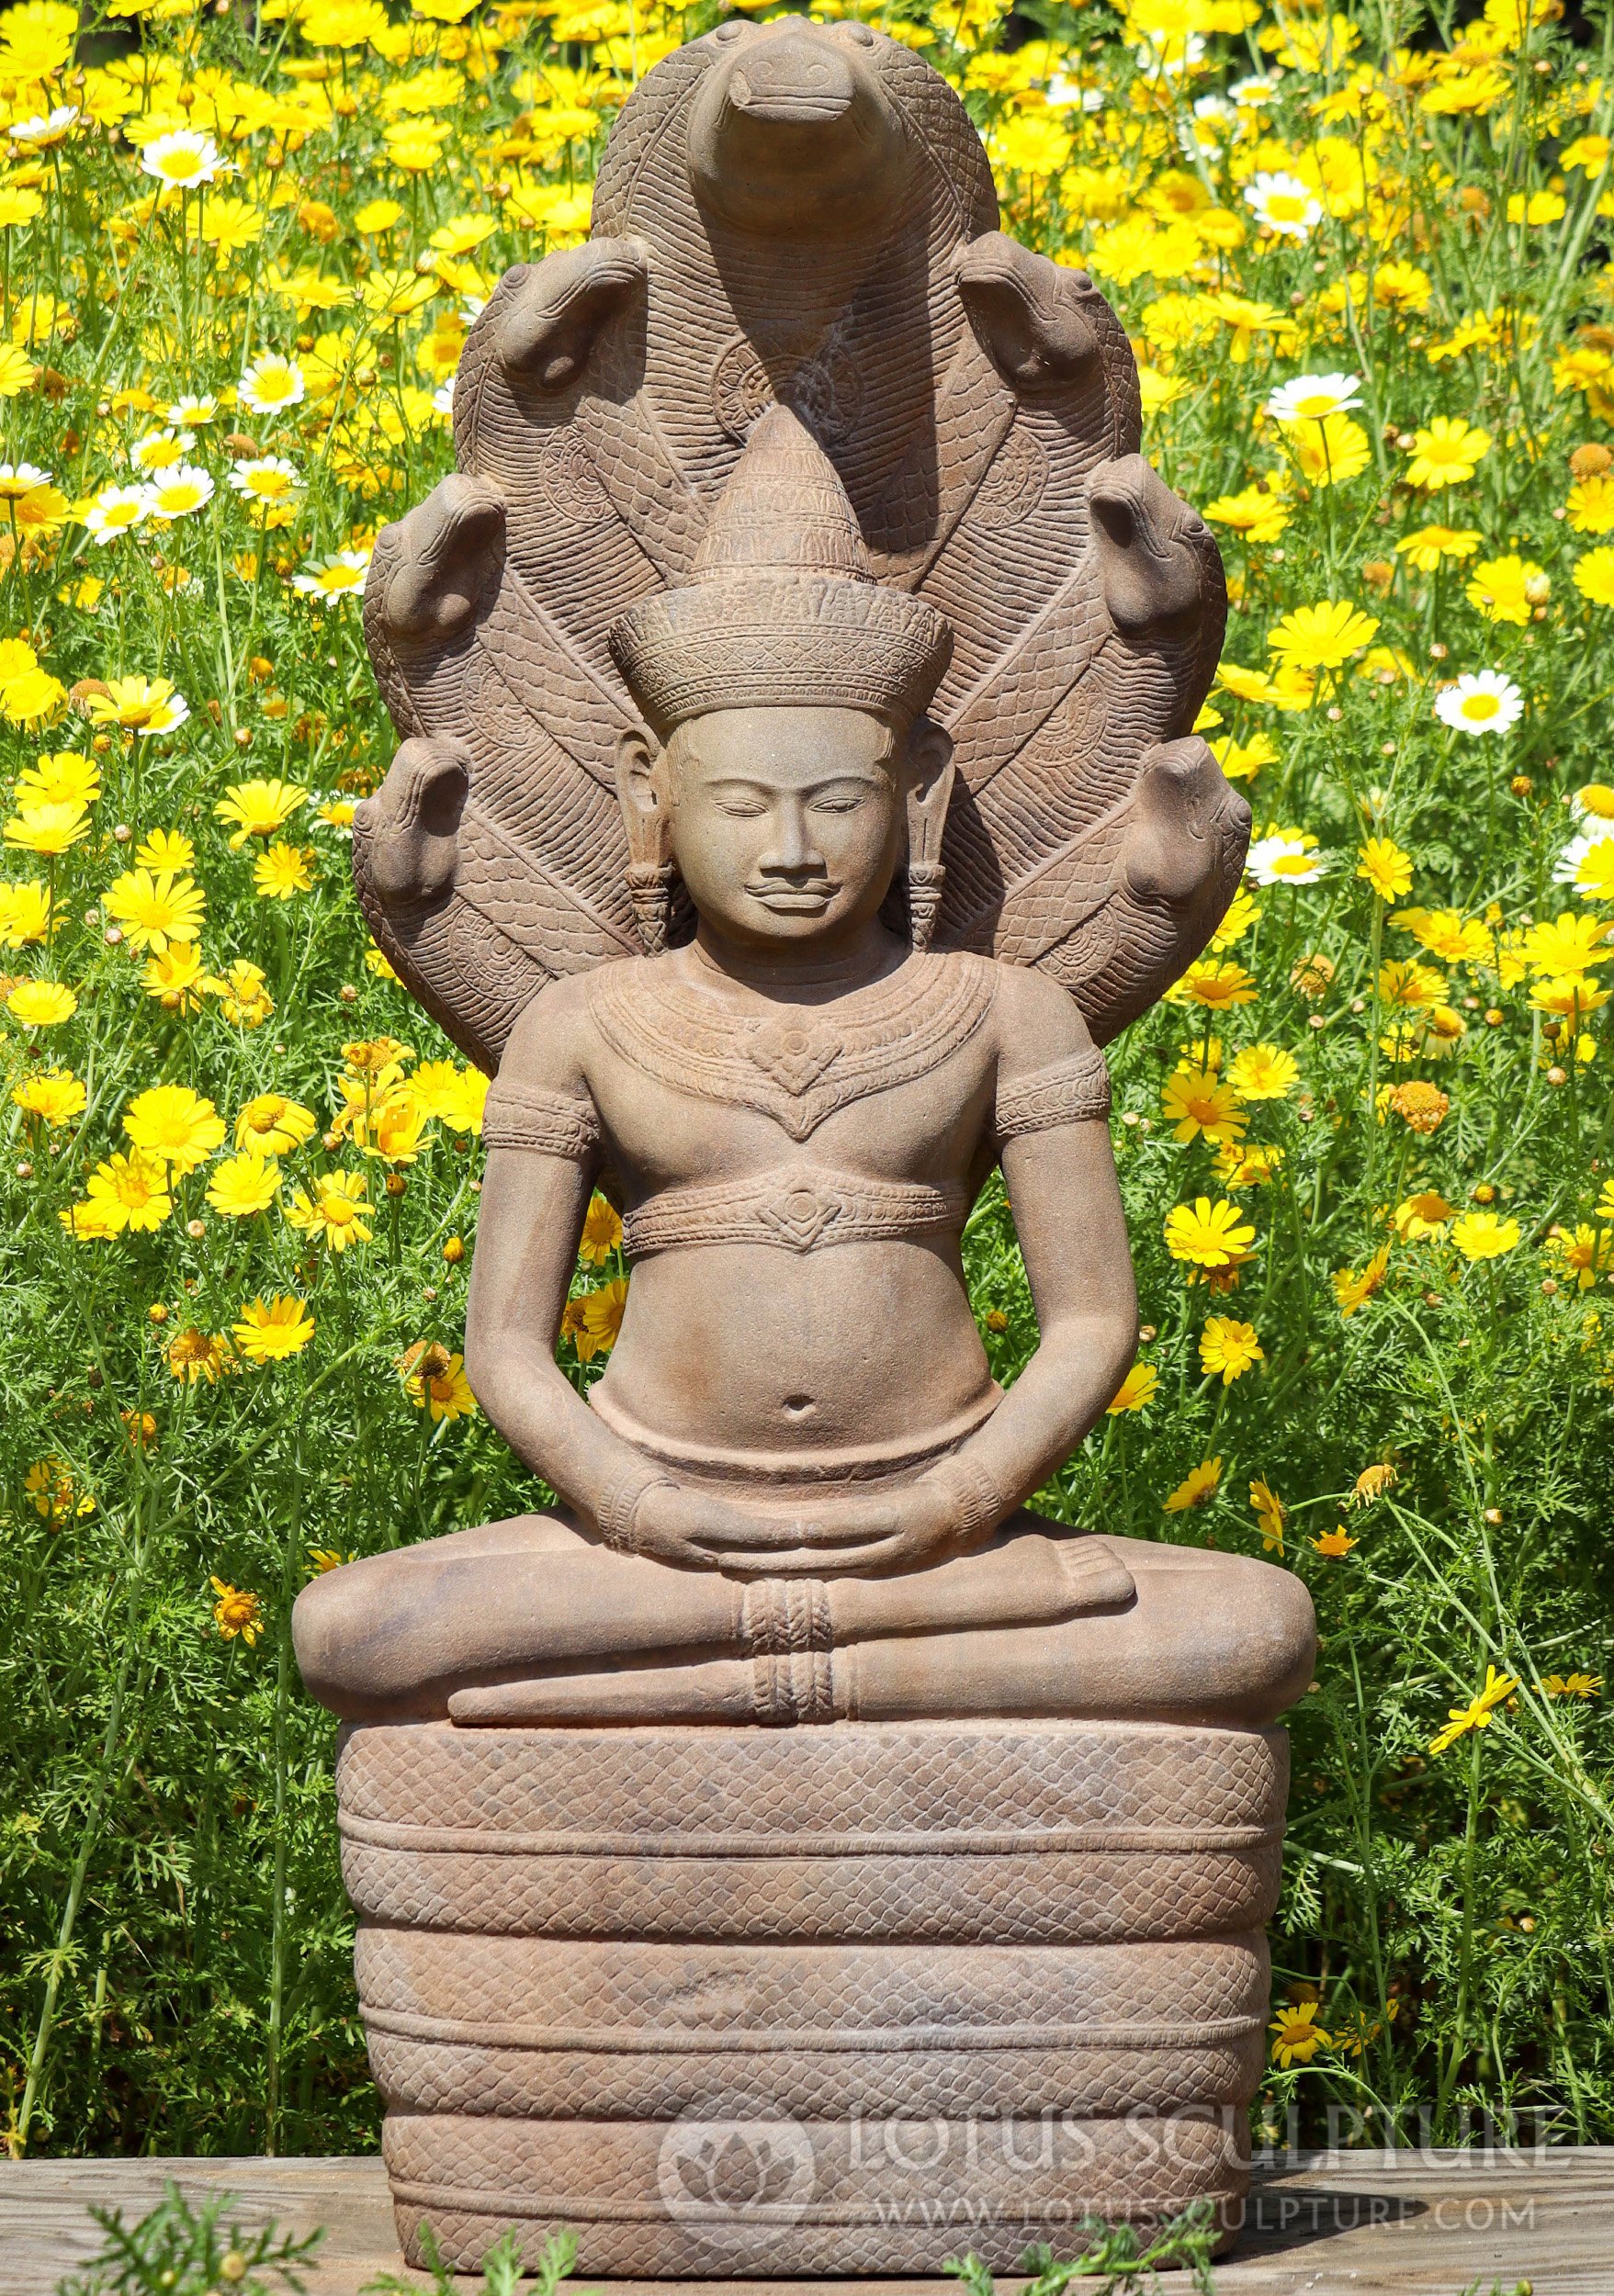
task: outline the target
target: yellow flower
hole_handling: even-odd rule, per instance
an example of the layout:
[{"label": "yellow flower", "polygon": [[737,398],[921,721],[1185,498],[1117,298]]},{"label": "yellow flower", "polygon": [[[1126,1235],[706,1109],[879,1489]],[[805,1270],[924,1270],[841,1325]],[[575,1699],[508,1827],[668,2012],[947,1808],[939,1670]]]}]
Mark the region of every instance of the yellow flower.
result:
[{"label": "yellow flower", "polygon": [[47,884],[27,883],[15,884],[0,884],[0,948],[14,949],[46,940],[61,915],[61,904],[52,905]]},{"label": "yellow flower", "polygon": [[24,1478],[24,1490],[40,1516],[55,1525],[63,1523],[74,1513],[86,1514],[94,1511],[93,1502],[75,1502],[72,1469],[66,1461],[53,1455],[33,1461]]},{"label": "yellow flower", "polygon": [[404,1390],[416,1408],[428,1407],[433,1424],[478,1414],[478,1405],[464,1374],[462,1356],[434,1343],[417,1342],[399,1359],[398,1367],[404,1375]]},{"label": "yellow flower", "polygon": [[1455,1210],[1438,1191],[1428,1190],[1408,1197],[1398,1203],[1391,1216],[1392,1224],[1402,1240],[1412,1242],[1425,1241],[1441,1236]]},{"label": "yellow flower", "polygon": [[318,1127],[313,1111],[280,1094],[271,1092],[258,1096],[245,1105],[236,1118],[234,1131],[236,1147],[251,1149],[265,1156],[288,1154],[310,1138]]},{"label": "yellow flower", "polygon": [[147,1155],[138,1146],[130,1156],[116,1153],[97,1166],[86,1184],[85,1201],[97,1233],[104,1235],[119,1232],[126,1227],[139,1232],[153,1232],[167,1220],[173,1210],[165,1165],[158,1158]]},{"label": "yellow flower", "polygon": [[1532,1008],[1563,1019],[1571,1019],[1577,1023],[1608,1003],[1613,992],[1579,974],[1569,974],[1538,982],[1532,990],[1529,1001]]},{"label": "yellow flower", "polygon": [[1547,1695],[1556,1697],[1570,1697],[1588,1701],[1601,1691],[1603,1676],[1587,1671],[1575,1671],[1566,1676],[1556,1673],[1549,1674],[1539,1687]]},{"label": "yellow flower", "polygon": [[169,1165],[175,1174],[185,1175],[197,1168],[223,1142],[225,1127],[212,1102],[185,1086],[163,1085],[145,1089],[131,1100],[122,1120],[122,1129],[139,1151]]},{"label": "yellow flower", "polygon": [[1451,1232],[1451,1241],[1461,1254],[1469,1260],[1490,1260],[1504,1255],[1517,1247],[1521,1239],[1520,1226],[1517,1219],[1501,1217],[1489,1210],[1464,1213],[1455,1221]]},{"label": "yellow flower", "polygon": [[85,1086],[69,1071],[55,1068],[32,1073],[13,1087],[11,1097],[15,1106],[53,1130],[62,1127],[83,1113],[86,1103]]},{"label": "yellow flower", "polygon": [[1541,564],[1512,554],[1474,566],[1465,590],[1469,602],[1489,620],[1524,626],[1530,621],[1533,607],[1545,603],[1550,592],[1550,580]]},{"label": "yellow flower", "polygon": [[141,984],[144,991],[169,1009],[187,1013],[200,1008],[206,975],[203,959],[193,942],[173,942],[161,955],[149,956],[141,971]]},{"label": "yellow flower", "polygon": [[1379,996],[1383,1005],[1420,1012],[1428,1011],[1448,998],[1450,984],[1432,968],[1412,960],[1397,960],[1386,963],[1380,968],[1377,984]]},{"label": "yellow flower", "polygon": [[193,1387],[201,1382],[215,1384],[232,1360],[230,1344],[222,1334],[209,1334],[194,1325],[186,1325],[169,1344],[164,1354],[173,1378]]},{"label": "yellow flower", "polygon": [[195,861],[195,848],[191,839],[182,833],[159,827],[149,833],[135,848],[134,858],[139,864],[153,872],[165,871],[175,873],[188,870]]},{"label": "yellow flower", "polygon": [[1225,1389],[1265,1358],[1254,1325],[1220,1315],[1209,1316],[1198,1345],[1202,1372],[1212,1378],[1220,1374]]},{"label": "yellow flower", "polygon": [[1567,522],[1573,532],[1599,535],[1614,531],[1614,475],[1605,471],[1587,476],[1572,486],[1567,502]]},{"label": "yellow flower", "polygon": [[239,1590],[216,1576],[211,1576],[210,1584],[216,1597],[213,1615],[218,1632],[226,1640],[239,1637],[250,1648],[255,1644],[262,1631],[263,1624],[260,1600],[256,1593]]},{"label": "yellow flower", "polygon": [[1436,416],[1427,427],[1416,430],[1410,464],[1405,475],[1409,485],[1429,490],[1469,479],[1491,446],[1491,434],[1460,417]]},{"label": "yellow flower", "polygon": [[276,1160],[248,1151],[225,1159],[213,1169],[207,1190],[207,1201],[213,1210],[227,1217],[245,1218],[265,1210],[273,1202],[279,1184],[280,1167]]},{"label": "yellow flower", "polygon": [[1120,1387],[1105,1409],[1110,1416],[1145,1409],[1154,1399],[1159,1385],[1158,1372],[1153,1365],[1135,1361],[1127,1372]]},{"label": "yellow flower", "polygon": [[592,1197],[584,1220],[579,1248],[579,1258],[586,1265],[602,1266],[619,1246],[622,1239],[622,1222],[615,1210],[603,1195],[595,1192]]},{"label": "yellow flower", "polygon": [[1231,1267],[1248,1256],[1255,1241],[1254,1226],[1245,1221],[1238,1208],[1226,1199],[1199,1197],[1191,1207],[1182,1204],[1170,1210],[1165,1222],[1165,1240],[1172,1257],[1212,1270]]},{"label": "yellow flower", "polygon": [[277,1296],[268,1303],[259,1297],[243,1307],[239,1320],[231,1326],[231,1336],[238,1352],[249,1361],[260,1366],[287,1357],[300,1351],[314,1335],[315,1324],[306,1313],[303,1302],[293,1296]]},{"label": "yellow flower", "polygon": [[1385,1109],[1399,1116],[1414,1132],[1426,1136],[1439,1129],[1450,1109],[1449,1096],[1426,1080],[1414,1079],[1388,1090],[1383,1096]]},{"label": "yellow flower", "polygon": [[1162,1087],[1162,1106],[1165,1116],[1174,1126],[1173,1137],[1184,1144],[1202,1135],[1210,1142],[1236,1142],[1248,1122],[1237,1108],[1237,1097],[1232,1086],[1206,1070],[1184,1068],[1168,1077]]},{"label": "yellow flower", "polygon": [[1586,554],[1574,564],[1573,577],[1575,586],[1591,604],[1605,606],[1614,604],[1614,547],[1605,546]]},{"label": "yellow flower", "polygon": [[105,905],[107,914],[120,925],[130,946],[162,954],[173,941],[192,942],[198,938],[205,917],[205,896],[193,879],[164,869],[154,873],[142,867],[120,874],[107,890]]},{"label": "yellow flower", "polygon": [[1344,1559],[1360,1541],[1352,1537],[1339,1525],[1314,1536],[1309,1543],[1318,1554],[1330,1559]]},{"label": "yellow flower", "polygon": [[1190,999],[1215,1011],[1252,1002],[1258,990],[1254,977],[1235,962],[1202,960],[1186,969],[1173,994],[1180,999]]},{"label": "yellow flower", "polygon": [[1304,477],[1314,489],[1345,483],[1361,473],[1372,460],[1368,433],[1347,413],[1335,412],[1317,422],[1303,422],[1292,430],[1289,443]]},{"label": "yellow flower", "polygon": [[338,1255],[355,1242],[369,1242],[374,1232],[368,1224],[367,1181],[363,1174],[338,1171],[322,1174],[315,1180],[313,1197],[301,1188],[294,1190],[285,1206],[285,1217],[293,1227],[310,1234]]},{"label": "yellow flower", "polygon": [[236,825],[229,839],[230,850],[238,851],[251,837],[270,838],[306,801],[307,790],[277,778],[258,779],[229,785],[223,797],[212,807],[215,817]]},{"label": "yellow flower", "polygon": [[628,1286],[626,1278],[620,1277],[570,1300],[562,1322],[562,1334],[571,1338],[580,1361],[591,1362],[596,1355],[608,1355],[616,1342],[625,1312]]},{"label": "yellow flower", "polygon": [[1276,762],[1281,752],[1269,736],[1258,731],[1244,744],[1226,737],[1210,742],[1209,746],[1228,780],[1235,781],[1253,778],[1261,766]]},{"label": "yellow flower", "polygon": [[1218,1457],[1204,1461],[1194,1468],[1185,1479],[1163,1502],[1164,1512],[1176,1513],[1195,1509],[1208,1503],[1216,1494],[1221,1480],[1222,1458]]},{"label": "yellow flower", "polygon": [[1412,859],[1391,838],[1380,837],[1369,838],[1360,850],[1357,877],[1367,882],[1379,899],[1388,902],[1398,899],[1412,888]]},{"label": "yellow flower", "polygon": [[1284,2070],[1293,2063],[1309,2063],[1320,2047],[1331,2045],[1331,2034],[1315,2022],[1320,2004],[1313,1999],[1283,2008],[1269,2028],[1275,2037],[1271,2049],[1272,2059]]},{"label": "yellow flower", "polygon": [[1507,1700],[1518,1687],[1517,1679],[1498,1672],[1495,1666],[1487,1664],[1485,1686],[1466,1707],[1449,1707],[1449,1721],[1429,1742],[1429,1752],[1438,1755],[1445,1751],[1462,1736],[1472,1730],[1489,1727],[1494,1709]]},{"label": "yellow flower", "polygon": [[1432,523],[1408,535],[1394,544],[1395,554],[1407,557],[1416,570],[1426,575],[1435,573],[1444,559],[1450,558],[1460,561],[1473,555],[1483,538],[1478,530],[1458,530]]},{"label": "yellow flower", "polygon": [[1614,1232],[1582,1222],[1570,1232],[1555,1227],[1548,1238],[1545,1248],[1572,1284],[1582,1290],[1592,1288],[1598,1276],[1614,1271]]},{"label": "yellow flower", "polygon": [[1361,1508],[1374,1503],[1393,1488],[1398,1480],[1397,1469],[1388,1462],[1379,1462],[1365,1468],[1356,1478],[1347,1503],[1353,1508]]},{"label": "yellow flower", "polygon": [[1614,925],[1593,915],[1564,910],[1552,920],[1540,920],[1529,926],[1515,944],[1518,955],[1535,976],[1552,978],[1583,975],[1592,967],[1614,960]]},{"label": "yellow flower", "polygon": [[72,799],[20,805],[17,813],[5,824],[4,839],[6,845],[47,858],[57,858],[85,836],[91,824],[82,804]]},{"label": "yellow flower", "polygon": [[1341,1269],[1334,1274],[1332,1281],[1342,1317],[1349,1319],[1381,1289],[1386,1275],[1391,1247],[1386,1244],[1376,1252],[1360,1273],[1348,1269]]},{"label": "yellow flower", "polygon": [[1336,668],[1347,661],[1355,650],[1369,644],[1380,626],[1377,619],[1362,613],[1347,602],[1325,601],[1315,605],[1300,607],[1286,614],[1269,636],[1269,651],[1284,663],[1313,670]]},{"label": "yellow flower", "polygon": [[1203,506],[1203,515],[1209,520],[1227,525],[1254,544],[1265,544],[1279,541],[1291,521],[1291,511],[1282,494],[1268,482],[1259,481],[1236,492],[1217,497]]},{"label": "yellow flower", "polygon": [[1239,1051],[1228,1067],[1227,1081],[1241,1101],[1283,1100],[1293,1090],[1299,1080],[1299,1066],[1292,1053],[1275,1044],[1259,1042]]},{"label": "yellow flower", "polygon": [[312,1575],[318,1577],[343,1566],[350,1558],[344,1555],[340,1549],[310,1547],[308,1551],[312,1567]]},{"label": "yellow flower", "polygon": [[34,766],[24,770],[17,777],[17,793],[19,806],[33,803],[71,803],[87,806],[100,795],[100,772],[96,761],[71,750],[40,754]]},{"label": "yellow flower", "polygon": [[1446,963],[1488,964],[1495,952],[1493,936],[1484,923],[1478,918],[1464,920],[1458,910],[1450,908],[1436,911],[1410,908],[1396,911],[1391,921],[1412,934],[1421,946]]},{"label": "yellow flower", "polygon": [[1284,1552],[1286,1509],[1280,1497],[1264,1480],[1257,1478],[1251,1480],[1249,1487],[1249,1503],[1256,1515],[1265,1551]]},{"label": "yellow flower", "polygon": [[254,885],[257,895],[264,898],[288,899],[311,889],[314,851],[275,840],[254,865]]},{"label": "yellow flower", "polygon": [[106,692],[91,692],[85,703],[93,724],[116,726],[145,738],[175,730],[189,717],[188,704],[168,680],[134,675],[105,681]]},{"label": "yellow flower", "polygon": [[231,1023],[251,1029],[261,1026],[275,1011],[274,1002],[267,993],[264,969],[244,958],[231,961],[222,976],[210,975],[202,983],[207,993],[218,996],[223,1017]]},{"label": "yellow flower", "polygon": [[6,1008],[18,1022],[28,1027],[50,1027],[65,1023],[76,1012],[78,1000],[74,992],[64,985],[43,980],[25,980],[11,987],[6,998]]}]

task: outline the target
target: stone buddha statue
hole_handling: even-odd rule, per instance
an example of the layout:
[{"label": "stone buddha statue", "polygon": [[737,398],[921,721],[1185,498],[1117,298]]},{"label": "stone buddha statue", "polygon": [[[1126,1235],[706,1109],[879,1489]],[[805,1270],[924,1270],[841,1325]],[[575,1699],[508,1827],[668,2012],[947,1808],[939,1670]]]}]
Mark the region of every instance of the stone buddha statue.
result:
[{"label": "stone buddha statue", "polygon": [[[1109,1131],[1104,1045],[1157,998],[1208,943],[1240,878],[1250,816],[1192,729],[1217,665],[1226,599],[1213,539],[1141,457],[1137,374],[1123,328],[1089,279],[1004,237],[984,151],[957,96],[916,54],[865,24],[731,18],[654,67],[611,131],[586,244],[507,273],[468,337],[455,389],[456,473],[378,541],[364,602],[367,643],[402,746],[355,825],[355,883],[373,932],[408,991],[493,1078],[464,1355],[486,1413],[557,1504],[344,1565],[302,1591],[293,1626],[306,1686],[344,1719],[336,1779],[360,1992],[404,2248],[472,2269],[494,2236],[574,2227],[591,2276],[927,2273],[965,2244],[999,2271],[1090,2212],[1150,2224],[1199,2199],[1231,2237],[1248,2176],[1242,2108],[1258,2086],[1287,1767],[1278,1717],[1310,1680],[1315,1628],[1304,1587],[1267,1563],[1046,1520],[1030,1504],[1114,1397],[1136,1343],[1134,1288]],[[967,1297],[960,1239],[993,1167],[1001,1168],[1041,1334],[1007,1392],[994,1384]],[[555,1356],[593,1189],[619,1206],[631,1277],[619,1339],[585,1399]]]},{"label": "stone buddha statue", "polygon": [[[942,834],[954,782],[950,737],[926,713],[953,651],[948,622],[923,600],[875,582],[845,488],[801,419],[783,406],[761,418],[715,509],[686,582],[632,607],[611,627],[610,650],[644,720],[618,737],[617,787],[655,956],[623,956],[545,985],[516,1019],[486,1106],[488,1163],[468,1309],[467,1373],[493,1424],[563,1506],[362,1560],[314,1581],[297,1606],[298,1650],[308,1687],[346,1717],[826,1721],[838,1717],[1119,1714],[1267,1722],[1310,1677],[1310,1603],[1292,1575],[1247,1559],[1072,1530],[1026,1507],[1112,1398],[1136,1345],[1135,1292],[1108,1129],[1108,1075],[1077,1002],[1039,970],[930,942],[945,881]],[[990,1378],[959,1260],[963,1224],[992,1165],[1001,1165],[1042,1329],[1039,1349],[1007,1394]],[[609,1170],[633,1277],[619,1342],[585,1403],[554,1361],[556,1339],[591,1191]],[[694,914],[693,936],[667,947],[676,887]]]}]

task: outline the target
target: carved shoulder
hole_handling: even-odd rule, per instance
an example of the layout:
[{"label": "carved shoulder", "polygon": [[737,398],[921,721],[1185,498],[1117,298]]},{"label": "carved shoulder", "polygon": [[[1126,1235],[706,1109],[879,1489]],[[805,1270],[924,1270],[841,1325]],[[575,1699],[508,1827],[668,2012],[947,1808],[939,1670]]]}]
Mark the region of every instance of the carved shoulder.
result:
[{"label": "carved shoulder", "polygon": [[600,1139],[599,1120],[588,1081],[589,1018],[581,976],[570,976],[547,985],[524,1009],[513,1030],[487,1100],[482,1129],[489,1149],[513,1149],[582,1161],[592,1157]]},{"label": "carved shoulder", "polygon": [[999,1141],[1063,1124],[1107,1117],[1111,1102],[1106,1064],[1074,999],[1053,980],[1033,971],[1004,965],[995,1003],[998,1035],[998,1064],[995,1121]]}]

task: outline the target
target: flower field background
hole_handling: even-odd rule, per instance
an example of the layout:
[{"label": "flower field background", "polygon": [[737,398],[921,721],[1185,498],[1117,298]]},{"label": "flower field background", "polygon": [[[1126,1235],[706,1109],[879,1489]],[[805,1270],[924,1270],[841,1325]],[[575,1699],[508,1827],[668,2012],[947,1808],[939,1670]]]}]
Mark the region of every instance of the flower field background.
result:
[{"label": "flower field background", "polygon": [[[1257,813],[1249,878],[1214,949],[1113,1051],[1115,1137],[1139,1266],[1146,1342],[1112,1411],[1044,1503],[1096,1527],[1267,1554],[1313,1586],[1324,1638],[1317,1682],[1292,1719],[1296,1774],[1259,2142],[1294,2127],[1460,2139],[1473,2110],[1530,2112],[1558,2140],[1614,2141],[1608,1670],[1614,1351],[1614,769],[1606,758],[1614,612],[1614,21],[1498,0],[1457,29],[1450,9],[1258,10],[1254,0],[1136,0],[1132,9],[902,6],[861,10],[952,78],[985,132],[1017,234],[1099,277],[1137,345],[1151,456],[1220,535],[1234,599],[1225,663],[1201,725]],[[151,4],[27,0],[0,17],[0,771],[4,777],[0,1661],[10,1781],[0,1827],[0,2092],[13,2152],[341,2151],[374,2139],[335,1851],[330,1720],[299,1694],[287,1630],[299,1585],[337,1559],[533,1505],[541,1497],[477,1413],[459,1365],[482,1089],[388,974],[348,889],[348,824],[392,748],[362,649],[357,601],[373,537],[449,467],[448,402],[466,326],[505,264],[581,239],[602,139],[634,78],[717,13],[558,0]],[[1032,1307],[996,1185],[965,1244],[982,1331],[1005,1379],[1034,1344]],[[610,1351],[626,1287],[615,1214],[595,1203],[561,1351],[584,1384]]]}]

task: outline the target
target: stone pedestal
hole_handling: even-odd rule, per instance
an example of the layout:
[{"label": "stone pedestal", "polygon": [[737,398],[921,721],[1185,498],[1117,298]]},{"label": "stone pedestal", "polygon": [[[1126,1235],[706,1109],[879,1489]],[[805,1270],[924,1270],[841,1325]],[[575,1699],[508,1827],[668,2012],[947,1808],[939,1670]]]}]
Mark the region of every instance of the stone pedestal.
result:
[{"label": "stone pedestal", "polygon": [[536,2247],[552,2226],[573,2227],[585,2276],[928,2274],[968,2248],[1007,2271],[1032,2240],[1065,2248],[1084,2213],[1150,2223],[1206,2195],[1231,2234],[1247,2183],[1245,2113],[1262,2066],[1269,1970],[1262,1927],[1277,1899],[1287,1763],[1283,1732],[1090,1723],[842,1726],[814,1729],[466,1730],[444,1724],[358,1727],[346,1735],[337,1764],[345,1879],[360,1917],[356,1964],[372,2065],[387,2106],[384,2148],[403,2247],[415,2262],[423,2221],[461,2269],[512,2224]]}]

